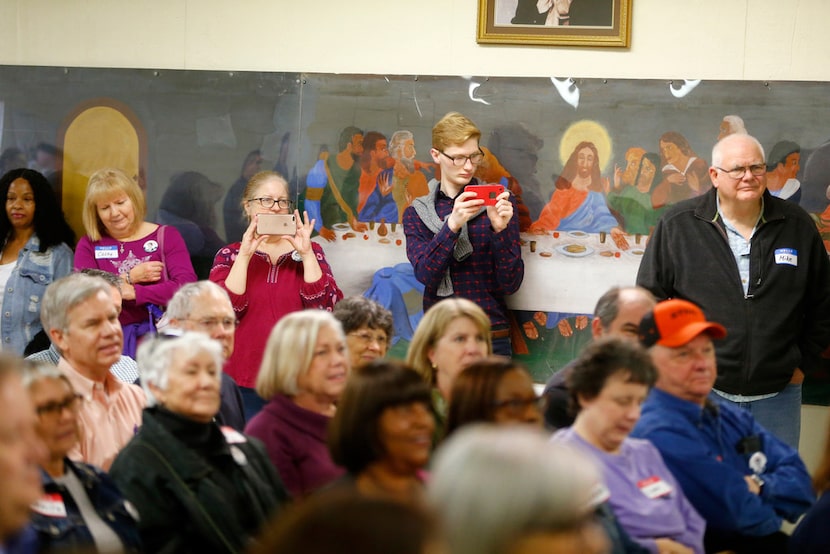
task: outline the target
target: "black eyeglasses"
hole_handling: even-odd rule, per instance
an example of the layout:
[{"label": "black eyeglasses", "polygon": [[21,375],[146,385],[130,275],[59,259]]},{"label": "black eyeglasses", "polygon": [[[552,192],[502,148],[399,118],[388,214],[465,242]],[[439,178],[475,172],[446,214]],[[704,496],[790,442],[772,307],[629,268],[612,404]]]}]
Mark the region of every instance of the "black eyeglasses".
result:
[{"label": "black eyeglasses", "polygon": [[39,417],[45,417],[43,416],[54,418],[60,416],[65,409],[75,412],[78,410],[80,400],[82,399],[82,395],[78,394],[74,394],[66,397],[63,401],[57,402],[50,402],[36,407],[36,412]]},{"label": "black eyeglasses", "polygon": [[441,150],[437,150],[443,155],[452,161],[454,166],[459,167],[463,167],[466,163],[469,160],[472,165],[479,165],[483,161],[484,157],[484,153],[480,151],[474,153],[468,156],[463,155],[459,155],[453,156],[447,154]]},{"label": "black eyeglasses", "polygon": [[762,163],[763,164],[756,164],[744,167],[737,167],[729,170],[715,166],[716,169],[723,172],[733,179],[742,179],[748,169],[753,176],[760,176],[766,174],[766,165]]},{"label": "black eyeglasses", "polygon": [[530,406],[535,406],[540,412],[544,412],[547,406],[548,400],[546,396],[532,396],[534,397],[520,398],[515,398],[494,402],[493,407],[498,410],[503,408],[512,413],[521,413]]},{"label": "black eyeglasses", "polygon": [[348,333],[348,336],[351,336],[357,339],[366,344],[373,342],[377,342],[378,345],[382,347],[386,347],[388,342],[388,338],[386,334],[382,332],[379,332],[374,334],[367,331],[361,332],[354,332]]},{"label": "black eyeglasses", "polygon": [[230,317],[225,317],[223,318],[205,318],[197,319],[187,318],[188,320],[197,324],[200,328],[212,331],[220,326],[224,330],[234,331],[238,324],[238,320]]},{"label": "black eyeglasses", "polygon": [[253,198],[246,201],[248,203],[258,201],[261,206],[266,209],[270,209],[276,204],[279,209],[289,209],[293,206],[293,202],[287,199],[276,199],[269,197],[262,197],[258,198]]}]

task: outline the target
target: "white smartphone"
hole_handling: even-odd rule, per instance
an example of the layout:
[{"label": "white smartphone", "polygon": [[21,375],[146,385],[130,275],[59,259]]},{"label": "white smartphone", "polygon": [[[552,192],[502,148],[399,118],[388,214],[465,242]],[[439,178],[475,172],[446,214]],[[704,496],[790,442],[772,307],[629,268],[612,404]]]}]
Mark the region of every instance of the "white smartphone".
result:
[{"label": "white smartphone", "polygon": [[296,234],[296,223],[294,214],[258,214],[257,221],[257,233],[261,235],[292,235]]}]

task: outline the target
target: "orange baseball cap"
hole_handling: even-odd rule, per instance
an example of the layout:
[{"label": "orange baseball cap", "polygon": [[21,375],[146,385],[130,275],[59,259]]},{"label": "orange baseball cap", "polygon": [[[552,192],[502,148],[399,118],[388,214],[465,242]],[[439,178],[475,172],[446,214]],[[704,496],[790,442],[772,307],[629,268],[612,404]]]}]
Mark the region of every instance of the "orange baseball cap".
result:
[{"label": "orange baseball cap", "polygon": [[702,333],[707,332],[712,339],[723,339],[727,333],[725,328],[717,323],[707,321],[701,309],[693,303],[685,300],[677,299],[672,299],[660,302],[649,312],[642,319],[639,330],[639,340],[643,346],[650,347],[656,344],[673,348],[683,346]]}]

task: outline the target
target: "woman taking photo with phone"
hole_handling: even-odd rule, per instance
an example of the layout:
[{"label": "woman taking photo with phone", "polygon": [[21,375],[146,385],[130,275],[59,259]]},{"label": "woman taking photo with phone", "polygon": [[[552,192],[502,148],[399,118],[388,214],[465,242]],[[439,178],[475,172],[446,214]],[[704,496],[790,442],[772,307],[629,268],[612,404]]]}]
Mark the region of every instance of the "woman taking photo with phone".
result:
[{"label": "woman taking photo with phone", "polygon": [[[274,325],[286,314],[309,308],[332,310],[335,303],[343,297],[319,244],[310,241],[314,223],[305,212],[303,220],[289,198],[287,181],[277,172],[265,171],[254,175],[245,187],[241,204],[249,224],[240,242],[228,245],[217,253],[209,278],[227,290],[239,321],[235,338],[236,346],[224,369],[240,387],[245,405],[246,419],[250,420],[266,402],[255,393],[254,387],[268,336]],[[258,233],[268,226],[259,221],[260,216],[276,214],[288,215],[292,213],[296,224],[296,232],[292,235]]]}]

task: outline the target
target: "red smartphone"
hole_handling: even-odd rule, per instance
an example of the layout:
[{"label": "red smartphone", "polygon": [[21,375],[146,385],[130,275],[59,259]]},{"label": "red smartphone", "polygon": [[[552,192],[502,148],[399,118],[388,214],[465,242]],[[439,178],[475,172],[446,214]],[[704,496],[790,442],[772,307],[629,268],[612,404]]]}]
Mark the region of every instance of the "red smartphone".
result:
[{"label": "red smartphone", "polygon": [[484,206],[494,206],[497,201],[497,197],[505,190],[503,185],[497,184],[484,184],[482,185],[468,185],[465,187],[465,191],[470,191],[475,192],[476,198],[484,200]]}]

